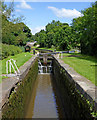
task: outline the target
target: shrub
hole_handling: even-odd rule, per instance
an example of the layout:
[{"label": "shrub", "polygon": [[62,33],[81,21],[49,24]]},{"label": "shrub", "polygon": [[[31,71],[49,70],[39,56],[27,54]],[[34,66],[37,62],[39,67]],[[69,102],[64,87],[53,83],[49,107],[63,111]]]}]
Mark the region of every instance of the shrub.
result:
[{"label": "shrub", "polygon": [[25,52],[25,47],[23,46],[19,46],[19,48],[23,51],[21,52]]},{"label": "shrub", "polygon": [[3,59],[8,57],[9,56],[13,56],[17,54],[22,52],[22,50],[17,46],[5,44],[2,44],[2,51],[0,56],[2,57],[0,59]]}]

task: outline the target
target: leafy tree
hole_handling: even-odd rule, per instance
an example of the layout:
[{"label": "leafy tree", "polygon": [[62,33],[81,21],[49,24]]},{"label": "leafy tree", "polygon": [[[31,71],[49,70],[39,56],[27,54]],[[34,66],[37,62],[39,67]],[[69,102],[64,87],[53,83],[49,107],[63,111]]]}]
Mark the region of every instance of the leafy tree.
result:
[{"label": "leafy tree", "polygon": [[[35,34],[34,39],[37,40],[41,47],[49,47],[53,46],[57,49],[62,50],[69,50],[73,48],[80,48],[82,53],[86,54],[93,55],[97,56],[97,0],[96,2],[92,4],[92,6],[82,11],[81,11],[83,15],[81,17],[75,18],[73,20],[71,26],[70,26],[66,23],[61,23],[60,21],[56,21],[54,20],[46,25],[46,30],[43,32],[45,33],[44,35],[42,31],[38,32],[40,33]],[[45,39],[44,37],[45,36]]]},{"label": "leafy tree", "polygon": [[0,59],[3,59],[8,57],[9,56],[17,54],[23,51],[20,48],[22,47],[13,46],[15,45],[22,46],[26,44],[26,42],[30,40],[32,36],[30,29],[23,23],[22,22],[20,23],[15,23],[11,22],[10,15],[11,17],[11,13],[13,10],[11,6],[8,8],[6,4],[2,3],[2,12],[3,10],[2,15],[2,43],[6,43],[5,44],[0,44],[1,45],[2,45],[2,52],[0,56],[2,57]]},{"label": "leafy tree", "polygon": [[14,2],[10,2],[9,6],[8,6],[3,2],[0,1],[0,5],[2,6],[2,12],[1,10],[3,16],[4,15],[8,21],[9,20],[11,19],[11,15],[14,10]]},{"label": "leafy tree", "polygon": [[10,3],[9,8],[3,1],[2,6],[2,43],[17,45],[21,45],[22,46],[23,44],[23,47],[26,43],[27,42],[32,40],[32,34],[30,29],[22,22],[18,22],[18,21],[15,23],[11,21],[11,14],[14,10],[13,7],[13,3],[14,2]]},{"label": "leafy tree", "polygon": [[82,11],[83,15],[84,16],[74,19],[73,20],[72,26],[73,28],[76,32],[76,40],[79,36],[79,40],[81,45],[81,52],[85,54],[93,55],[97,56],[97,16],[96,18],[97,14],[97,3],[96,1],[93,5],[92,3],[92,7],[90,7]]},{"label": "leafy tree", "polygon": [[71,26],[70,26],[66,23],[62,23],[58,21],[54,21],[54,19],[52,22],[47,24],[46,26],[46,30],[45,31],[43,30],[38,33],[35,34],[35,38],[38,42],[40,45],[40,47],[47,47],[49,48],[53,46],[51,45],[55,46],[56,49],[63,50],[68,50],[72,48],[72,46],[76,46],[76,44],[73,44],[73,43],[75,39],[74,40],[74,35],[71,34],[73,34],[72,31],[73,30]]}]

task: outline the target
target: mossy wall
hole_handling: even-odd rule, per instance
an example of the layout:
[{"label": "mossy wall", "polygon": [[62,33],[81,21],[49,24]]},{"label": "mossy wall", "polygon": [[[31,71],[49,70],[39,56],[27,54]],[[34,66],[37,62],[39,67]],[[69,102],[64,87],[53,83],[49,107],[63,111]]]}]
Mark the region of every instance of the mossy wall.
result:
[{"label": "mossy wall", "polygon": [[92,110],[90,110],[90,104],[89,106],[88,102],[79,91],[76,87],[71,77],[68,75],[66,70],[61,66],[60,65],[56,59],[54,59],[53,62],[53,72],[55,80],[54,78],[54,81],[55,85],[56,83],[57,91],[59,91],[59,96],[61,103],[60,103],[63,108],[62,107],[64,115],[62,116],[64,116],[66,120],[70,119],[73,120],[90,120],[94,119],[92,115],[91,114]]},{"label": "mossy wall", "polygon": [[28,73],[24,79],[16,85],[15,89],[13,91],[9,97],[7,104],[6,103],[2,109],[2,119],[9,118],[7,119],[14,118],[24,118],[25,111],[26,105],[27,102],[31,92],[33,88],[34,83],[36,79],[38,72],[38,62],[37,57],[32,64],[32,65]]}]

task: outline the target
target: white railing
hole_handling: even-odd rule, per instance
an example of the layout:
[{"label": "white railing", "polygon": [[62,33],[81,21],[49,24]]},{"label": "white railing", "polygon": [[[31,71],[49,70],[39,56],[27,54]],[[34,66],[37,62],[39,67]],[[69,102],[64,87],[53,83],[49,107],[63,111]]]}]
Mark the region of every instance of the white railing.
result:
[{"label": "white railing", "polygon": [[[15,62],[16,62],[16,60],[10,59],[11,60],[7,60],[6,63],[6,73],[9,74],[10,73],[11,75],[12,71],[12,67],[16,75],[20,74],[20,72]],[[13,64],[12,62],[13,60]],[[8,65],[8,63],[9,63],[9,64]],[[16,68],[16,69],[15,70],[15,68]],[[8,71],[9,71],[9,72],[8,73]]]},{"label": "white railing", "polygon": [[57,53],[57,57],[58,59],[61,55],[61,58],[63,58],[63,53],[61,51],[58,55]]}]

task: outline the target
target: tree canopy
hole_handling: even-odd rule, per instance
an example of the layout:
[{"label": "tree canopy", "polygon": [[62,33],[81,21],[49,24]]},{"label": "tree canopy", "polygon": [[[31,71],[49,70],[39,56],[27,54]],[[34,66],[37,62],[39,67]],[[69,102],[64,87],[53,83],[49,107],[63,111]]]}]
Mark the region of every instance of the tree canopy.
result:
[{"label": "tree canopy", "polygon": [[[22,46],[26,44],[26,42],[31,41],[32,39],[32,34],[30,29],[22,22],[18,21],[19,20],[17,17],[17,22],[15,18],[14,20],[12,19],[11,21],[11,14],[14,10],[13,7],[13,3],[14,2],[10,3],[9,8],[3,1],[2,6],[2,43],[10,44],[15,45],[20,45]],[[14,21],[16,22],[13,22]]]},{"label": "tree canopy", "polygon": [[49,48],[53,46],[58,49],[61,50],[68,50],[72,48],[77,48],[75,47],[81,48],[81,52],[84,54],[94,55],[97,56],[97,1],[94,3],[92,3],[91,7],[90,7],[86,9],[81,11],[82,15],[81,17],[75,18],[72,20],[72,24],[70,26],[66,23],[62,23],[59,21],[54,21],[54,20],[46,25],[46,29],[39,32],[35,34],[34,38],[37,40],[40,45],[40,47],[47,47]]},{"label": "tree canopy", "polygon": [[92,3],[92,7],[90,7],[82,11],[83,15],[84,16],[74,19],[73,20],[72,26],[73,28],[76,32],[78,36],[81,46],[81,52],[85,54],[93,55],[97,56],[97,3],[96,1],[93,5]]},{"label": "tree canopy", "polygon": [[49,48],[53,46],[58,49],[63,50],[68,50],[72,48],[72,47],[76,47],[79,43],[75,44],[76,41],[75,40],[74,35],[72,35],[72,27],[70,26],[66,23],[62,23],[59,21],[57,21],[53,20],[52,22],[47,24],[46,26],[46,30],[44,30],[46,31],[42,30],[38,33],[35,34],[35,38],[38,42],[40,45],[40,47],[47,47]]},{"label": "tree canopy", "polygon": [[27,41],[32,41],[37,40],[40,45],[40,47],[47,47],[49,48],[54,47],[59,50],[69,50],[73,48],[80,48],[82,53],[86,54],[93,55],[97,56],[97,2],[93,3],[92,3],[91,7],[81,11],[81,12],[83,15],[77,18],[73,18],[71,26],[66,23],[61,23],[60,21],[56,21],[54,20],[50,23],[49,23],[45,26],[45,30],[42,30],[34,35],[31,34],[31,30],[22,22],[18,21],[19,20],[17,17],[17,22],[14,22],[14,20],[11,20],[11,14],[14,10],[13,7],[13,3],[11,3],[9,7],[2,3],[2,42],[4,43],[16,45],[25,45]]}]

